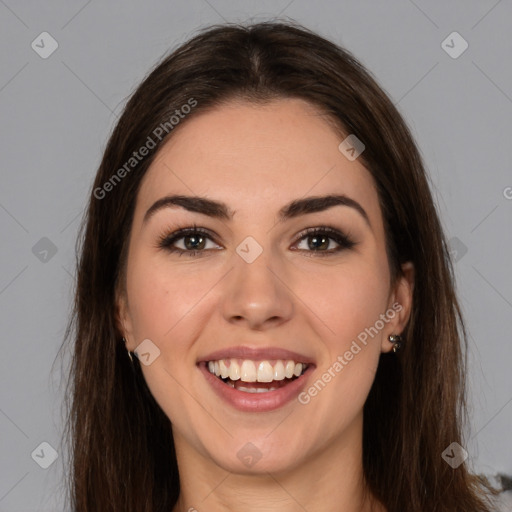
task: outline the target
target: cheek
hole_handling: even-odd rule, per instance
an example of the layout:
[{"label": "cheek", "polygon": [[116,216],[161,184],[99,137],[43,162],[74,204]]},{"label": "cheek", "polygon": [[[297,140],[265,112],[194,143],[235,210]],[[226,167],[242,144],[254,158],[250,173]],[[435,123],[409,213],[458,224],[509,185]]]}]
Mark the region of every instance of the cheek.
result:
[{"label": "cheek", "polygon": [[[332,272],[330,278],[323,280],[323,287],[315,287],[310,299],[323,324],[327,326],[328,330],[322,328],[322,340],[325,350],[316,379],[306,391],[304,401],[311,400],[311,406],[319,418],[331,417],[330,425],[327,429],[332,436],[346,427],[362,408],[374,380],[381,352],[382,329],[374,326],[382,327],[381,315],[386,312],[388,291],[387,273],[376,265],[352,265],[339,272]],[[323,428],[319,419],[318,428]]]},{"label": "cheek", "polygon": [[130,314],[134,335],[137,345],[146,339],[151,340],[160,350],[159,356],[149,366],[141,365],[142,372],[153,397],[172,422],[182,422],[188,395],[183,393],[180,383],[189,378],[189,367],[187,358],[191,357],[190,347],[197,336],[197,322],[194,322],[195,307],[212,284],[193,277],[187,269],[182,272],[170,271],[169,267],[164,268],[162,263],[141,253],[133,254],[130,263],[127,286],[128,290]]},{"label": "cheek", "polygon": [[363,263],[352,266],[345,271],[333,275],[326,295],[331,298],[322,305],[326,316],[325,321],[334,332],[324,339],[329,357],[324,369],[336,375],[326,395],[326,403],[343,402],[346,412],[351,409],[354,414],[364,402],[374,379],[381,351],[382,327],[381,315],[386,312],[388,293],[388,274],[382,265],[374,261],[371,265]]},{"label": "cheek", "polygon": [[146,255],[142,252],[133,256],[127,285],[130,304],[130,314],[135,338],[138,343],[145,339],[149,339],[159,346],[161,361],[175,373],[181,374],[184,370],[184,365],[192,361],[194,354],[191,349],[204,326],[203,318],[213,307],[214,296],[208,293],[219,279],[219,275],[213,270],[206,272],[198,272],[196,267],[183,262],[179,269],[173,268],[164,260]]},{"label": "cheek", "polygon": [[326,276],[305,282],[301,296],[308,297],[307,303],[325,325],[327,337],[322,336],[332,348],[341,349],[366,329],[374,325],[386,308],[388,292],[387,274],[374,265],[353,265],[331,272]]},{"label": "cheek", "polygon": [[176,297],[176,291],[169,288],[168,280],[164,279],[155,267],[138,265],[135,261],[128,278],[128,295],[130,299],[130,313],[136,338],[161,339],[163,332],[172,327],[173,317],[176,313],[177,301],[172,297]]},{"label": "cheek", "polygon": [[130,299],[130,312],[135,332],[140,336],[164,340],[167,334],[180,320],[184,318],[193,305],[200,298],[201,290],[195,281],[187,272],[171,272],[159,261],[146,255],[142,252],[133,255],[128,273],[128,295]]}]

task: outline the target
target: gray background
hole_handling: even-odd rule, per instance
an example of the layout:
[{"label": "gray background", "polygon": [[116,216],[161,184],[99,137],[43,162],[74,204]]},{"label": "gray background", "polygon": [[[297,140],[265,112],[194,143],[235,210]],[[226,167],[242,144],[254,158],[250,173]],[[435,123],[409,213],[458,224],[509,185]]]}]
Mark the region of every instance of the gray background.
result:
[{"label": "gray background", "polygon": [[[64,331],[73,293],[74,245],[81,216],[105,143],[126,99],[159,57],[206,25],[226,21],[264,20],[277,15],[292,18],[349,49],[367,66],[400,109],[414,133],[433,181],[436,199],[456,261],[457,285],[470,333],[469,371],[471,423],[466,446],[474,470],[485,474],[512,473],[512,406],[510,322],[512,310],[512,274],[510,265],[512,197],[511,148],[512,85],[511,52],[512,1],[326,1],[289,0],[273,1],[195,0],[166,2],[28,1],[0,0],[0,98],[1,166],[0,215],[2,246],[0,257],[1,350],[0,425],[1,430],[0,511],[63,511],[62,488],[63,461],[61,404],[65,392],[58,365],[51,371]],[[440,44],[455,30],[470,44],[458,58],[452,58]],[[30,47],[33,41],[49,48],[38,36],[46,30],[58,43],[58,49],[45,60]],[[50,450],[40,443],[48,442],[60,456],[45,470],[36,461],[49,463]],[[461,43],[448,43],[457,52]]]}]

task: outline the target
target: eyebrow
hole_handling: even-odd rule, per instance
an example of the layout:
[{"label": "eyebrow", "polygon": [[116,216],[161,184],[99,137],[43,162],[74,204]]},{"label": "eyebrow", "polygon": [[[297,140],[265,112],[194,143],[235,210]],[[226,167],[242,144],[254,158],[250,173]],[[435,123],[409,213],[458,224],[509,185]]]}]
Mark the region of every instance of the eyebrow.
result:
[{"label": "eyebrow", "polygon": [[[222,202],[197,196],[175,195],[171,195],[163,197],[155,202],[146,212],[143,219],[143,224],[147,222],[157,212],[165,208],[171,208],[180,207],[189,211],[203,214],[215,218],[223,220],[231,220],[235,212]],[[343,194],[336,195],[314,196],[294,200],[287,204],[279,210],[279,221],[295,218],[301,215],[314,213],[326,210],[335,206],[345,206],[353,208],[360,214],[371,229],[371,225],[367,214],[363,207],[355,200]]]}]

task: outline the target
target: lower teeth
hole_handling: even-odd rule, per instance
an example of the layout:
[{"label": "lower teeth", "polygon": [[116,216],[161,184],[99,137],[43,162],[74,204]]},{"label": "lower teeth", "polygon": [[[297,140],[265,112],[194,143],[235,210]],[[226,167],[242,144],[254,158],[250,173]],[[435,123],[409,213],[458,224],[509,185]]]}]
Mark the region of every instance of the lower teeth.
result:
[{"label": "lower teeth", "polygon": [[[243,392],[252,393],[263,393],[277,390],[282,386],[265,388],[267,387],[247,387],[242,385],[235,387],[235,382],[229,378],[223,379],[219,377],[224,383],[233,388]],[[287,383],[291,382],[298,377],[293,377],[290,379],[285,379]]]},{"label": "lower teeth", "polygon": [[235,389],[246,392],[251,393],[262,393],[276,390],[277,388],[272,387],[270,388],[248,388],[241,386]]}]

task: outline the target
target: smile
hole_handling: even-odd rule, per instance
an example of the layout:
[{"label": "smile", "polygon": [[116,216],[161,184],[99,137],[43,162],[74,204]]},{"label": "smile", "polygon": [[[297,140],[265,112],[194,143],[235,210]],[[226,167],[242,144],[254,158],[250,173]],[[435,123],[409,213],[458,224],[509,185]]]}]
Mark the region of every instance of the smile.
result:
[{"label": "smile", "polygon": [[267,412],[275,410],[297,399],[315,368],[315,364],[303,363],[298,363],[292,360],[256,360],[219,359],[199,362],[198,367],[215,395],[227,404],[242,412]]},{"label": "smile", "polygon": [[274,391],[283,387],[302,375],[306,371],[308,367],[307,363],[296,362],[292,360],[264,360],[236,359],[233,358],[229,359],[222,359],[214,361],[208,361],[207,367],[209,372],[217,377],[223,382],[229,386],[240,391],[248,393],[264,393]]}]

